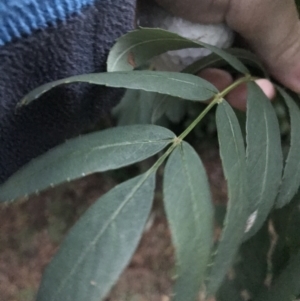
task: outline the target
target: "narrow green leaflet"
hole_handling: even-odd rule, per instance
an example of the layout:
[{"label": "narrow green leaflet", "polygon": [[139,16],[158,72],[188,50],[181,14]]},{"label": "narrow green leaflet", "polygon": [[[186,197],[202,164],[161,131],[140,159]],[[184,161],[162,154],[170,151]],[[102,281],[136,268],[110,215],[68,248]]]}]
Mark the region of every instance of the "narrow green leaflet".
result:
[{"label": "narrow green leaflet", "polygon": [[129,165],[143,160],[159,152],[170,143],[175,138],[175,134],[165,128],[153,125],[137,125],[133,126],[114,128],[90,134],[73,139],[53,149],[29,163],[0,186],[0,202],[12,200],[20,196],[25,196],[44,189],[50,186],[54,186],[67,181],[73,180],[94,172],[100,172],[114,169]]},{"label": "narrow green leaflet", "polygon": [[274,109],[270,101],[255,83],[248,83],[247,116],[246,126],[247,140],[247,161],[249,201],[250,216],[246,231],[245,238],[246,239],[255,234],[265,221],[273,206],[277,195],[281,179],[283,166],[283,162],[281,146],[281,138],[278,120]]},{"label": "narrow green leaflet", "polygon": [[300,138],[299,134],[300,128],[300,112],[299,108],[290,95],[283,90],[284,89],[277,87],[278,90],[282,96],[288,108],[289,113],[290,117],[290,126],[291,130],[290,139],[290,147],[288,155],[286,161],[281,185],[278,197],[277,196],[276,207],[280,208],[289,203],[292,198],[296,194],[300,184],[300,151],[299,153],[300,145]]},{"label": "narrow green leaflet", "polygon": [[[211,54],[200,59],[182,70],[183,73],[188,73],[195,74],[201,70],[212,66],[217,67],[225,67],[228,63],[221,58],[221,57],[214,53]],[[244,49],[234,48],[229,48],[231,49],[226,49],[226,52],[236,57],[237,58],[247,66],[254,67],[254,68],[259,70],[263,72],[264,77],[268,78],[268,76],[267,72],[264,67],[258,59],[254,54]]]},{"label": "narrow green leaflet", "polygon": [[192,147],[184,142],[174,150],[169,159],[166,166],[164,176],[164,201],[166,212],[172,235],[172,239],[176,250],[176,255],[178,267],[177,271],[178,277],[174,291],[174,300],[179,301],[195,301],[201,287],[209,258],[213,239],[213,211],[210,190],[205,170],[198,155]]},{"label": "narrow green leaflet", "polygon": [[269,291],[265,291],[258,296],[254,301],[292,301],[296,300],[296,298],[300,293],[300,250],[298,253],[292,256],[287,266],[276,280]]},{"label": "narrow green leaflet", "polygon": [[236,116],[233,110],[227,102],[223,101],[217,108],[216,117],[220,151],[221,158],[225,176],[227,180],[228,192],[229,201],[228,201],[226,217],[225,218],[224,227],[214,260],[208,283],[208,294],[212,295],[216,293],[233,261],[235,256],[242,241],[249,210],[248,205],[247,178],[245,154],[245,148],[241,129]]},{"label": "narrow green leaflet", "polygon": [[147,219],[150,212],[154,195],[155,179],[155,174],[148,175],[144,174],[119,185],[102,197],[85,213],[71,230],[44,274],[36,301],[98,301],[104,298],[116,281],[130,260],[139,242]]},{"label": "narrow green leaflet", "polygon": [[144,71],[117,72],[103,73],[95,73],[75,76],[60,80],[55,81],[41,86],[32,91],[24,97],[19,106],[28,104],[56,86],[79,82],[85,82],[90,84],[110,86],[110,87],[125,88],[137,90],[142,90],[150,92],[155,92],[174,96],[189,100],[200,101],[206,100],[214,96],[218,91],[211,83],[197,76],[186,74],[173,72],[151,71]]},{"label": "narrow green leaflet", "polygon": [[219,56],[238,71],[244,74],[248,74],[249,72],[242,62],[234,56],[227,52],[218,48],[208,44],[187,39],[176,34],[162,29],[143,28],[131,32],[119,38],[117,42],[111,50],[107,62],[107,67],[109,72],[122,71],[128,71],[144,64],[154,57],[168,51],[186,48],[207,48]]}]

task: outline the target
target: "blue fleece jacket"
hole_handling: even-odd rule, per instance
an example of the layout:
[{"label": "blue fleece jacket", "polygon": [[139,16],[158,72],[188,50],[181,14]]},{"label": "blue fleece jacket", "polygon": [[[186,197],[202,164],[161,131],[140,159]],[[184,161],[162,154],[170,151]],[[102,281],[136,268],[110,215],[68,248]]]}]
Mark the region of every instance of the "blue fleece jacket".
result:
[{"label": "blue fleece jacket", "polygon": [[16,103],[28,92],[40,85],[54,80],[78,74],[105,71],[107,54],[116,39],[121,35],[133,28],[135,16],[135,0],[3,0],[0,4],[0,184],[27,162],[68,138],[78,134],[85,128],[94,124],[102,114],[108,111],[120,97],[120,91],[103,87],[98,87],[82,84],[76,84],[57,88],[43,96],[43,100],[16,111]]}]

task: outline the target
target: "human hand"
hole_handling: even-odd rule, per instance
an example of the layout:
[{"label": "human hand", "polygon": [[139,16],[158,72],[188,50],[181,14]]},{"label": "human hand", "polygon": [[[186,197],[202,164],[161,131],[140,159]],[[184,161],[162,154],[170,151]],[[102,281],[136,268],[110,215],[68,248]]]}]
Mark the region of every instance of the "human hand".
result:
[{"label": "human hand", "polygon": [[[296,92],[300,93],[300,24],[296,7],[294,0],[221,0],[210,2],[198,0],[155,0],[161,5],[176,15],[194,22],[205,23],[217,23],[226,22],[230,27],[241,35],[264,63],[269,72],[278,80],[283,84]],[[209,80],[218,87],[222,87],[232,83],[233,80],[229,74],[221,70],[211,69],[202,71],[199,75]],[[228,95],[228,99],[236,108],[245,109],[246,93],[246,87],[241,86]],[[271,84],[266,80],[262,79],[257,82],[269,98],[273,97],[275,93],[274,89]]]}]

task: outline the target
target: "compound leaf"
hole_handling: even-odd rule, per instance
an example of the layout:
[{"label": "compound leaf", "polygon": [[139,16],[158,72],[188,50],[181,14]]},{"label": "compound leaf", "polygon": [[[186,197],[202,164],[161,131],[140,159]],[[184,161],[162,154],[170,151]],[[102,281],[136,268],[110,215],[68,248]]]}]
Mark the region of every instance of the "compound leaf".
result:
[{"label": "compound leaf", "polygon": [[83,82],[91,84],[120,88],[126,88],[136,90],[142,90],[150,92],[155,92],[179,97],[187,100],[202,101],[206,100],[214,96],[218,91],[211,83],[195,75],[172,72],[154,71],[143,71],[117,72],[88,74],[75,76],[51,82],[36,88],[24,97],[18,106],[27,105],[48,91],[56,87],[61,85],[79,82]]},{"label": "compound leaf", "polygon": [[201,48],[203,47],[208,49],[223,59],[234,68],[244,74],[250,73],[243,63],[233,55],[225,51],[211,45],[205,43],[193,41],[171,32],[161,29],[143,28],[131,32],[119,38],[117,42],[111,50],[107,61],[108,71],[112,72],[119,71],[129,71],[148,62],[152,58],[165,52],[172,50],[176,50],[186,48]]},{"label": "compound leaf", "polygon": [[290,117],[290,126],[291,130],[290,139],[290,147],[288,155],[286,161],[281,185],[279,193],[277,200],[276,207],[280,208],[290,202],[290,201],[297,192],[300,184],[300,151],[299,153],[300,145],[299,133],[300,127],[300,112],[299,108],[294,101],[290,95],[281,88],[277,87],[284,100],[288,108],[289,113]]},{"label": "compound leaf", "polygon": [[37,191],[40,191],[50,186],[54,186],[64,182],[76,179],[88,174],[110,170],[129,165],[143,160],[159,152],[165,147],[175,138],[175,134],[165,128],[153,125],[137,125],[108,129],[103,131],[85,135],[68,141],[64,144],[53,149],[29,163],[8,179],[5,183],[0,186],[0,200],[3,202],[12,200],[18,197],[31,194]]},{"label": "compound leaf", "polygon": [[172,239],[175,247],[178,267],[177,271],[178,277],[174,291],[176,301],[195,301],[202,284],[212,245],[213,235],[213,210],[209,186],[206,173],[199,156],[191,146],[184,142],[174,150],[169,159],[166,166],[164,176],[164,201],[166,212],[172,235]]},{"label": "compound leaf", "polygon": [[84,300],[93,301],[98,301],[104,298],[116,281],[130,260],[138,244],[151,208],[154,194],[155,174],[144,174],[119,185],[102,197],[85,213],[71,230],[62,244],[58,252],[45,271],[36,301],[80,301]]},{"label": "compound leaf", "polygon": [[274,109],[270,101],[255,83],[248,83],[247,114],[246,128],[247,136],[247,164],[249,195],[248,194],[250,210],[249,214],[250,218],[247,226],[245,238],[246,239],[255,234],[265,221],[274,204],[278,191],[282,175],[283,163],[281,145],[281,138],[278,120]]},{"label": "compound leaf", "polygon": [[216,117],[220,151],[221,158],[225,176],[227,180],[229,202],[228,200],[227,211],[224,224],[224,228],[222,232],[220,241],[218,245],[211,272],[209,277],[208,288],[208,294],[212,295],[216,293],[233,261],[235,256],[242,241],[249,209],[248,207],[247,178],[244,141],[239,123],[233,110],[227,102],[223,101],[217,108]]}]

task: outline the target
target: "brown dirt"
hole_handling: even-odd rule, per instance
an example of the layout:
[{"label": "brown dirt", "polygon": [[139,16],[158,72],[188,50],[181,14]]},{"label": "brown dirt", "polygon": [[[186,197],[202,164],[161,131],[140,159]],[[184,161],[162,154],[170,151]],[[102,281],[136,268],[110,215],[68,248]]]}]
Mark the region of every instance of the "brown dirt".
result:
[{"label": "brown dirt", "polygon": [[[107,175],[93,175],[80,180],[43,193],[38,196],[32,197],[29,201],[16,203],[7,207],[0,207],[0,301],[33,301],[40,281],[43,270],[55,252],[64,235],[86,208],[100,196],[116,184],[116,180],[112,173]],[[138,249],[133,257],[131,262],[110,294],[106,301],[117,301],[121,300],[136,301],[168,301],[171,292],[172,278],[175,272],[174,263],[174,254],[169,231],[158,193],[155,208],[153,214],[154,218],[152,223],[145,232]],[[216,146],[206,146],[198,149],[209,175],[214,202],[220,204],[226,202],[226,187],[221,168],[218,153]],[[117,178],[121,179],[124,175],[117,174]]]}]

